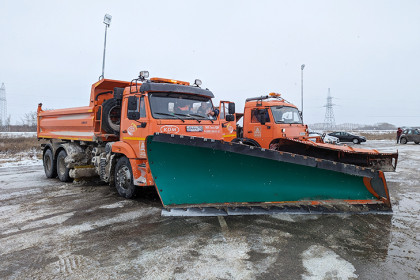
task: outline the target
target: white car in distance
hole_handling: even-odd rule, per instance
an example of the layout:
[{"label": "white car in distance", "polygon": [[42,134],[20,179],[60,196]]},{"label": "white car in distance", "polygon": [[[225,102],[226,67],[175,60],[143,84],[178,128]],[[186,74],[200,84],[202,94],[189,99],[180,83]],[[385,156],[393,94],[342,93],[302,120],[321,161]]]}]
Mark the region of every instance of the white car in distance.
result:
[{"label": "white car in distance", "polygon": [[312,137],[321,136],[322,139],[324,143],[333,144],[339,144],[340,142],[338,138],[333,136],[331,136],[325,133],[313,132],[309,132],[309,137]]}]

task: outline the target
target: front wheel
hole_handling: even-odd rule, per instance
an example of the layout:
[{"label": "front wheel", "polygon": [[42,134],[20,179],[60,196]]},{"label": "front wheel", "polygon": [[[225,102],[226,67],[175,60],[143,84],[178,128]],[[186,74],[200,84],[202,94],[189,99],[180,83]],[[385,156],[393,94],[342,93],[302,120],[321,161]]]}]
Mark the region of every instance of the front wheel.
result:
[{"label": "front wheel", "polygon": [[420,143],[420,142],[416,141],[413,143],[418,144]]},{"label": "front wheel", "polygon": [[407,144],[407,139],[405,138],[401,138],[400,141],[401,144]]},{"label": "front wheel", "polygon": [[354,138],[352,142],[355,144],[359,144],[360,141],[358,140],[360,139]]},{"label": "front wheel", "polygon": [[135,194],[136,187],[133,183],[133,178],[130,161],[125,157],[121,157],[118,161],[116,165],[115,172],[115,185],[118,192],[122,197],[127,198],[132,198]]}]

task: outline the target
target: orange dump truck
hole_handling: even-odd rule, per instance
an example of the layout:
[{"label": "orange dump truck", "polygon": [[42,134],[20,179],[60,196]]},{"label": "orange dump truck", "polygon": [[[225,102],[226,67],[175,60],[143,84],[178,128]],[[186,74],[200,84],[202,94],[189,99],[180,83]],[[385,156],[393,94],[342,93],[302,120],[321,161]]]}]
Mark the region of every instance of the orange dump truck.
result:
[{"label": "orange dump truck", "polygon": [[307,125],[303,124],[301,115],[296,106],[286,100],[276,93],[270,93],[269,95],[246,99],[244,114],[235,114],[238,119],[243,116],[243,128],[239,128],[237,137],[231,141],[243,143],[248,145],[308,156],[320,159],[323,159],[366,167],[384,171],[395,171],[398,157],[398,153],[382,153],[375,150],[362,149],[344,145],[340,146],[324,143],[320,136],[314,137],[309,136]]},{"label": "orange dump truck", "polygon": [[[149,186],[154,185],[154,180],[150,170],[145,148],[146,137],[155,133],[178,134],[214,139],[223,139],[220,121],[216,116],[212,116],[206,113],[214,110],[211,100],[214,96],[210,90],[200,88],[197,84],[191,85],[187,82],[168,79],[156,78],[146,79],[147,74],[142,72],[140,77],[131,82],[103,79],[92,85],[89,106],[65,109],[43,111],[40,103],[38,107],[38,126],[37,133],[38,137],[52,140],[43,149],[44,167],[47,177],[52,178],[58,176],[61,181],[70,181],[74,178],[94,176],[98,174],[103,181],[115,184],[120,195],[128,198],[133,196],[135,186]],[[226,113],[227,120],[233,119],[234,107],[230,105],[231,114]],[[201,109],[207,108],[207,112]]]}]

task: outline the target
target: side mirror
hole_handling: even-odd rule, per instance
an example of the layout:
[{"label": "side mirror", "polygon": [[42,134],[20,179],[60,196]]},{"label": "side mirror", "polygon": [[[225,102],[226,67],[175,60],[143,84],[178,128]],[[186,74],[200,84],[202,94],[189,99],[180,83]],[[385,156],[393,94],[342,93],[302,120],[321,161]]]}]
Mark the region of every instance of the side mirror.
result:
[{"label": "side mirror", "polygon": [[127,109],[131,111],[137,111],[138,109],[137,107],[138,97],[134,96],[130,96],[129,98],[128,96],[128,100]]},{"label": "side mirror", "polygon": [[235,103],[228,103],[228,113],[231,114],[235,114]]},{"label": "side mirror", "polygon": [[140,112],[135,111],[133,112],[128,112],[127,117],[130,120],[138,120],[140,117]]},{"label": "side mirror", "polygon": [[235,119],[234,115],[232,114],[228,114],[227,116],[226,114],[225,120],[229,122],[232,121],[236,120]]}]

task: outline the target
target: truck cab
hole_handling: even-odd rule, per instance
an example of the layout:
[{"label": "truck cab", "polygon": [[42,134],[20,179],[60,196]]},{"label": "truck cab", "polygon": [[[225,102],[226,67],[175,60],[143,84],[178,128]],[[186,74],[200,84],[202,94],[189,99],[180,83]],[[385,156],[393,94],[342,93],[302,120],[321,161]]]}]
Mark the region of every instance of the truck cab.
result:
[{"label": "truck cab", "polygon": [[[211,91],[192,86],[187,82],[158,78],[153,78],[137,86],[138,90],[135,90],[136,86],[125,87],[122,97],[120,137],[121,141],[128,143],[135,148],[136,156],[139,157],[144,154],[142,147],[147,136],[156,133],[176,134],[215,139],[222,139],[222,133],[220,122],[217,117],[208,114],[215,110],[211,99],[214,97]],[[134,144],[140,140],[140,145]]]},{"label": "truck cab", "polygon": [[308,139],[308,128],[303,123],[300,111],[298,110],[296,106],[281,98],[280,94],[274,93],[268,94],[270,95],[253,98],[248,98],[245,103],[243,127],[243,142],[248,144],[265,148],[270,148],[270,145],[280,138],[288,138],[301,140]]}]

